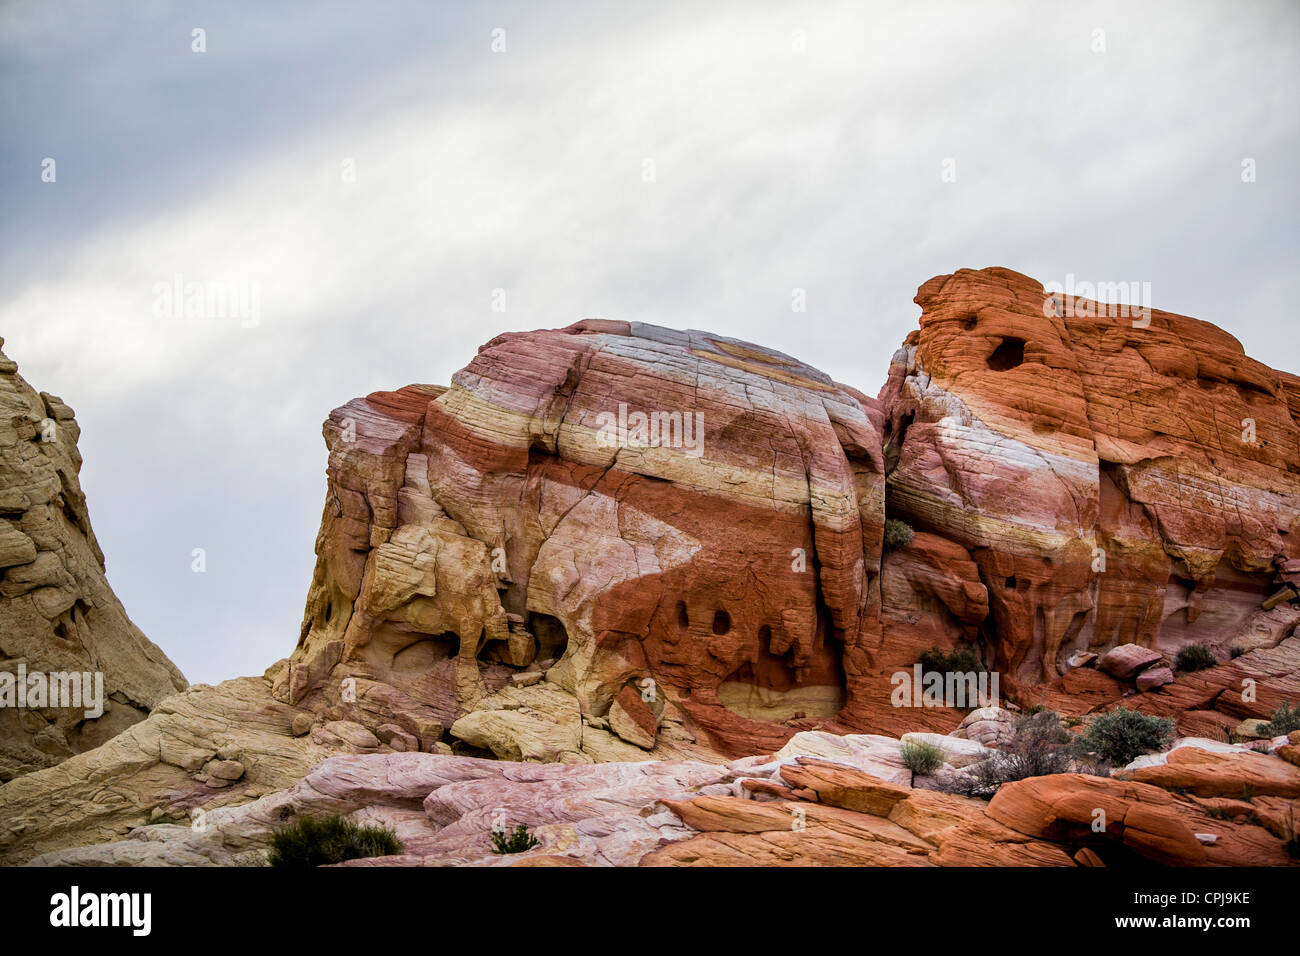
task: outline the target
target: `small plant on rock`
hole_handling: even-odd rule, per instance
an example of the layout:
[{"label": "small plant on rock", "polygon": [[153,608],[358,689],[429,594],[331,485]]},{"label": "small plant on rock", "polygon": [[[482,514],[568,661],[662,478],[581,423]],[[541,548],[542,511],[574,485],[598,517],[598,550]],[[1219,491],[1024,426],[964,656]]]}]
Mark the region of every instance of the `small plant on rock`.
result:
[{"label": "small plant on rock", "polygon": [[944,673],[955,672],[966,673],[983,671],[974,648],[968,645],[962,645],[948,653],[936,645],[921,653],[919,660],[923,673],[939,672]]},{"label": "small plant on rock", "polygon": [[1213,652],[1205,643],[1195,643],[1183,647],[1178,652],[1175,662],[1176,669],[1183,672],[1188,672],[1200,670],[1215,666],[1217,662]]},{"label": "small plant on rock", "polygon": [[1273,711],[1267,724],[1260,725],[1259,732],[1273,737],[1289,734],[1294,731],[1300,730],[1300,706],[1292,707],[1288,700]]},{"label": "small plant on rock", "polygon": [[1075,740],[1076,754],[1095,754],[1098,759],[1112,765],[1124,766],[1142,754],[1158,752],[1171,742],[1175,729],[1175,723],[1172,719],[1147,715],[1121,707],[1095,716],[1088,723],[1084,731]]},{"label": "small plant on rock", "polygon": [[534,847],[541,845],[541,841],[532,834],[524,824],[518,824],[513,831],[506,829],[494,830],[491,836],[494,854],[511,854],[524,852]]},{"label": "small plant on rock", "polygon": [[902,744],[901,755],[904,763],[913,773],[925,776],[933,774],[945,764],[944,752],[938,747],[926,742],[913,741]]},{"label": "small plant on rock", "polygon": [[914,531],[906,522],[888,517],[885,521],[883,542],[885,551],[893,551],[906,546],[912,542]]},{"label": "small plant on rock", "polygon": [[267,862],[274,867],[313,867],[339,863],[353,859],[394,855],[402,853],[402,846],[393,831],[385,827],[361,825],[336,814],[321,818],[304,817],[273,832]]},{"label": "small plant on rock", "polygon": [[1235,659],[1246,653],[1246,648],[1239,644],[1233,644],[1230,648],[1230,658]]}]

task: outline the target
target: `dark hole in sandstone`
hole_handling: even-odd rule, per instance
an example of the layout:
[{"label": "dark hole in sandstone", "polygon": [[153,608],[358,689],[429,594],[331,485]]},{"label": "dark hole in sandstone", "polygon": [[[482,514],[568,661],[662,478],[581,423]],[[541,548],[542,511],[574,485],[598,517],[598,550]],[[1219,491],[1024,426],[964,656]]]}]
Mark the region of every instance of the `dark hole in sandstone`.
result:
[{"label": "dark hole in sandstone", "polygon": [[888,475],[897,465],[905,439],[908,430],[915,420],[915,413],[910,411],[896,421],[891,420],[886,423],[886,438],[884,452],[885,470]]},{"label": "dark hole in sandstone", "polygon": [[1010,590],[1016,589],[1017,585],[1017,580],[1015,576],[1011,576],[1006,578],[1005,583],[1005,587]]},{"label": "dark hole in sandstone", "polygon": [[677,603],[677,626],[679,631],[686,632],[689,628],[689,619],[685,603],[680,601]]},{"label": "dark hole in sandstone", "polygon": [[724,610],[719,609],[714,616],[712,627],[713,633],[717,635],[725,635],[731,630],[731,620],[729,614]]},{"label": "dark hole in sandstone", "polygon": [[987,360],[988,368],[995,371],[1006,371],[1017,367],[1023,364],[1025,343],[1023,339],[1009,337],[1003,338]]},{"label": "dark hole in sandstone", "polygon": [[963,322],[963,329],[966,331],[974,330],[978,324],[978,319],[974,316],[968,316]]},{"label": "dark hole in sandstone", "polygon": [[388,651],[392,655],[389,667],[394,674],[411,675],[422,674],[441,660],[456,656],[459,650],[459,637],[451,631],[436,635],[419,632],[402,630],[385,625],[375,631],[371,644],[378,652]]},{"label": "dark hole in sandstone", "polygon": [[541,660],[558,660],[565,653],[568,643],[568,635],[563,623],[553,616],[534,612],[529,615],[529,629],[533,634],[537,644],[536,659]]}]

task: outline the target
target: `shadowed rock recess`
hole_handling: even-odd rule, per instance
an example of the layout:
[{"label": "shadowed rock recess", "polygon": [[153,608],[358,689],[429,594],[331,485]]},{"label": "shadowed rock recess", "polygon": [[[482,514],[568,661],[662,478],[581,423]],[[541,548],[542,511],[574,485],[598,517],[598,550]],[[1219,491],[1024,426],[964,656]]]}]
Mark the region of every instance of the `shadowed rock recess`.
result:
[{"label": "shadowed rock recess", "polygon": [[[395,827],[406,854],[351,864],[720,865],[1061,865],[1286,863],[1300,785],[1297,739],[1241,733],[1286,701],[1300,702],[1300,604],[1285,596],[1300,586],[1300,379],[1251,360],[1229,334],[1198,320],[1152,310],[1139,321],[1109,306],[1049,293],[1035,280],[998,268],[935,277],[919,289],[920,325],[895,355],[877,400],[771,349],[706,333],[590,318],[564,329],[499,335],[445,386],[414,385],[350,401],[325,421],[328,487],[301,635],[292,654],[259,677],[189,688],[98,748],[0,786],[0,859],[10,863],[236,863],[260,858],[272,827],[303,813],[342,812]],[[942,794],[906,766],[903,742],[932,743],[954,773],[1007,744],[1016,712],[1035,704],[1078,719],[1120,705],[1177,721],[1176,744],[1107,778],[1064,773],[1005,784],[991,801]],[[925,650],[960,650],[1000,681],[997,700],[899,700]],[[523,855],[493,856],[487,836],[503,811],[543,840]],[[1173,668],[1179,649],[1205,643],[1214,660],[1195,672]],[[1097,834],[1090,813],[1100,805],[1114,824]],[[886,518],[909,525],[911,534],[886,535]]]}]

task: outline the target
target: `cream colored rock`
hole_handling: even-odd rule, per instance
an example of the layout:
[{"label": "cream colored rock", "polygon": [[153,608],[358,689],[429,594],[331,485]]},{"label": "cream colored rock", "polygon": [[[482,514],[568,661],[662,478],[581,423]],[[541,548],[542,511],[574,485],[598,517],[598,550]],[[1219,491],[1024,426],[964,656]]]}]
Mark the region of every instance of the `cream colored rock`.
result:
[{"label": "cream colored rock", "polygon": [[77,448],[80,431],[72,410],[55,396],[34,391],[18,374],[16,364],[0,353],[0,531],[0,669],[13,681],[22,668],[28,674],[102,674],[102,715],[80,700],[76,706],[45,706],[21,711],[11,703],[0,708],[0,783],[87,751],[141,720],[164,698],[186,688],[186,681],[169,659],[132,624],[106,580],[104,558],[92,530],[87,503],[77,478],[83,461]]},{"label": "cream colored rock", "polygon": [[816,757],[840,763],[863,771],[888,782],[911,784],[912,774],[901,757],[901,740],[879,735],[850,735],[840,736],[822,731],[807,731],[796,734],[775,756],[778,761],[790,761],[800,757]]},{"label": "cream colored rock", "polygon": [[962,768],[978,762],[991,754],[992,749],[974,740],[932,733],[915,732],[904,734],[899,742],[904,745],[910,743],[927,744],[937,748],[943,752],[945,762],[955,768]]}]

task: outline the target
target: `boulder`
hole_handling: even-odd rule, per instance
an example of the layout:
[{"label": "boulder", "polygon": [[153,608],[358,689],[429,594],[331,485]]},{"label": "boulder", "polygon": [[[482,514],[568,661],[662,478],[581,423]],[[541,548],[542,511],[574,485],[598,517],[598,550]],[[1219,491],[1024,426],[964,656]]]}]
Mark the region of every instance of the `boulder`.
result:
[{"label": "boulder", "polygon": [[[1146,669],[1151,668],[1163,659],[1162,653],[1157,650],[1133,644],[1122,644],[1111,649],[1102,656],[1098,664],[1098,668],[1119,680],[1130,680]],[[1158,668],[1165,671],[1168,668]]]}]

